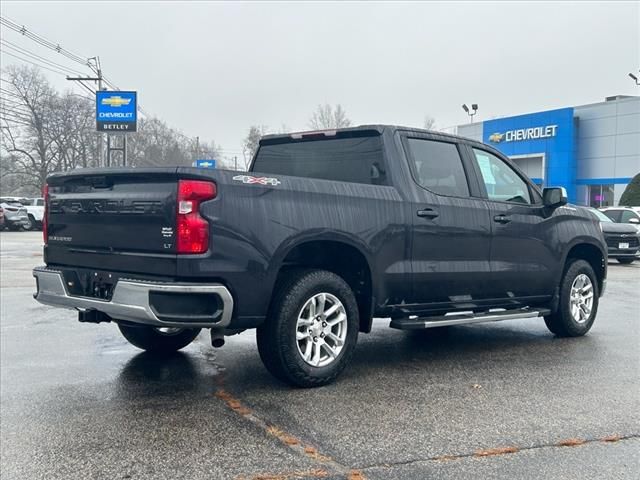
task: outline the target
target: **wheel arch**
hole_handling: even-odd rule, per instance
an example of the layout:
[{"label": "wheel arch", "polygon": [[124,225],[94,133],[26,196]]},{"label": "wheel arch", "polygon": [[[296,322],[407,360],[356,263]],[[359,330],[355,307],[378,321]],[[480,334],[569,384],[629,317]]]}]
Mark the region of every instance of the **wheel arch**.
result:
[{"label": "wheel arch", "polygon": [[279,253],[275,257],[272,270],[275,277],[274,290],[288,270],[298,268],[306,268],[321,269],[333,272],[345,280],[354,292],[358,306],[360,321],[360,331],[367,333],[371,331],[373,308],[373,277],[370,261],[363,246],[357,244],[347,237],[333,235],[302,239],[281,248]]},{"label": "wheel arch", "polygon": [[563,275],[571,261],[575,259],[581,259],[587,261],[593,269],[598,281],[598,291],[600,295],[603,290],[607,272],[607,256],[606,252],[602,250],[602,247],[590,241],[582,240],[576,240],[567,251],[564,258],[563,267]]}]

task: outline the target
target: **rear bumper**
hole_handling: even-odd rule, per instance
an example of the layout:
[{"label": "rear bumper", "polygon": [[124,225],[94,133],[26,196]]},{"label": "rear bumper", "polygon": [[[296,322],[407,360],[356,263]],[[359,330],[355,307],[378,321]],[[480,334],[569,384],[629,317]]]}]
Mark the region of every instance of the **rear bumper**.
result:
[{"label": "rear bumper", "polygon": [[[32,270],[37,283],[37,290],[33,297],[42,304],[83,311],[95,310],[103,313],[115,320],[123,320],[157,327],[210,328],[224,328],[230,324],[234,305],[233,298],[226,286],[219,284],[179,284],[120,279],[114,287],[112,296],[110,301],[93,298],[70,295],[65,285],[62,272],[44,267],[39,267]],[[195,320],[188,317],[178,318],[175,314],[171,320],[159,318],[163,316],[150,303],[151,293],[162,294],[207,295],[214,297],[220,306],[215,315],[205,316],[199,314]]]}]

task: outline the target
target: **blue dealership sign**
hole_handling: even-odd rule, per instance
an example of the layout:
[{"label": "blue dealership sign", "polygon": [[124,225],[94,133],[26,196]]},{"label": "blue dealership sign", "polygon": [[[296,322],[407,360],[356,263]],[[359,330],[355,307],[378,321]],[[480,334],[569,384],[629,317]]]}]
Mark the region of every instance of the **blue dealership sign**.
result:
[{"label": "blue dealership sign", "polygon": [[126,91],[96,91],[96,122],[98,131],[117,132],[135,132],[137,127],[137,97],[136,92]]},{"label": "blue dealership sign", "polygon": [[198,168],[216,168],[216,160],[214,159],[199,159],[194,162],[194,166]]},{"label": "blue dealership sign", "polygon": [[512,159],[523,168],[527,163],[527,159],[542,158],[542,168],[536,171],[536,175],[530,175],[535,182],[547,186],[563,186],[567,190],[569,201],[575,202],[576,196],[577,158],[576,153],[576,126],[573,108],[559,109],[498,119],[483,121],[483,142],[493,146]]}]

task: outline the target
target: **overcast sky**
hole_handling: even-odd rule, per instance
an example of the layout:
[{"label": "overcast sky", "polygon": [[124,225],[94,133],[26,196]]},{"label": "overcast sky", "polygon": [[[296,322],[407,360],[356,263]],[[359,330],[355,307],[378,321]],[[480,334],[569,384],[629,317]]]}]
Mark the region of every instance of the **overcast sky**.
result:
[{"label": "overcast sky", "polygon": [[[100,55],[105,75],[122,89],[138,90],[142,108],[192,136],[215,140],[231,155],[238,152],[249,125],[260,124],[279,130],[282,124],[293,130],[307,129],[311,112],[320,103],[342,103],[354,124],[383,123],[422,126],[425,114],[435,117],[438,128],[467,122],[461,103],[479,103],[478,120],[600,101],[607,95],[640,93],[628,75],[640,66],[640,12],[638,2],[532,3],[377,3],[283,2],[235,3],[213,2],[2,2],[2,15],[82,56]],[[5,28],[2,37],[69,67],[80,67]],[[71,88],[63,77],[47,73],[59,88]],[[3,56],[3,66],[16,60]]]}]

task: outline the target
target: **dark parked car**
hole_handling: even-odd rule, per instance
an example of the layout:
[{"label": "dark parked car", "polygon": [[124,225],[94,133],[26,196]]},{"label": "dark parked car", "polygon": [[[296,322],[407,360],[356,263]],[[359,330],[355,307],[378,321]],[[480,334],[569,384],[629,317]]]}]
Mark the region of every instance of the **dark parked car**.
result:
[{"label": "dark parked car", "polygon": [[549,188],[541,192],[509,159],[487,145],[455,136],[393,126],[365,126],[347,129],[264,136],[248,173],[187,167],[83,170],[49,177],[44,230],[46,266],[35,269],[38,302],[79,310],[80,322],[114,321],[131,344],[150,351],[167,352],[178,350],[194,340],[201,328],[210,328],[213,346],[222,346],[225,336],[256,327],[259,353],[268,370],[280,379],[301,386],[318,386],[336,379],[353,354],[359,332],[370,332],[373,318],[390,317],[393,329],[418,329],[520,318],[541,319],[558,336],[582,336],[591,329],[607,279],[606,246],[599,224],[586,209],[568,205],[564,188]]},{"label": "dark parked car", "polygon": [[589,211],[601,222],[601,226],[604,234],[608,249],[608,257],[615,259],[624,264],[629,264],[640,258],[640,233],[635,225],[631,223],[615,223],[609,216],[602,212],[593,208],[589,208]]}]

